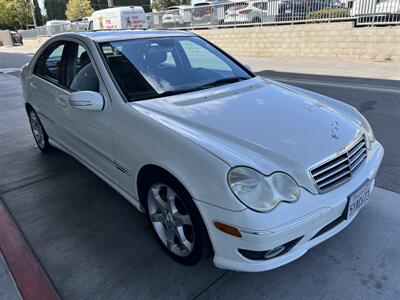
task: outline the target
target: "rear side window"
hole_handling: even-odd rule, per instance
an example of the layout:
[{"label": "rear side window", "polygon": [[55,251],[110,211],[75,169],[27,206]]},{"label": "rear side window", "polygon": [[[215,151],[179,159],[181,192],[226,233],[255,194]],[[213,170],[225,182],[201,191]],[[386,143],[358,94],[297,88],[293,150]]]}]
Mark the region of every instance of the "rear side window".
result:
[{"label": "rear side window", "polygon": [[65,42],[60,42],[49,46],[41,55],[36,64],[34,70],[34,74],[35,74],[50,80],[51,81],[59,83],[60,82],[60,78],[61,62],[65,46]]}]

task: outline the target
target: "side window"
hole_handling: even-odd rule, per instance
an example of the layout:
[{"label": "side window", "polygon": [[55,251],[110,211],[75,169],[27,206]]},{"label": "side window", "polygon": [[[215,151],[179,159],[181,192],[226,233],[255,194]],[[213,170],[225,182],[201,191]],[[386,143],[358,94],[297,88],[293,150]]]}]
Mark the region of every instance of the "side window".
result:
[{"label": "side window", "polygon": [[66,77],[66,86],[73,91],[99,91],[99,81],[93,65],[86,49],[80,45],[70,41],[68,51],[69,51],[68,56],[67,68]]},{"label": "side window", "polygon": [[262,9],[261,4],[262,3],[257,2],[253,2],[253,6],[258,9]]},{"label": "side window", "polygon": [[268,10],[268,2],[259,2],[253,5],[255,6],[259,9],[264,10]]},{"label": "side window", "polygon": [[224,61],[214,54],[205,48],[191,41],[187,40],[184,40],[180,42],[183,49],[190,63],[192,68],[203,68],[224,71],[233,71]]},{"label": "side window", "polygon": [[63,55],[63,52],[65,47],[65,43],[64,42],[58,43],[51,45],[42,53],[35,66],[34,71],[35,74],[46,78],[56,82],[59,84],[60,80],[61,60]]}]

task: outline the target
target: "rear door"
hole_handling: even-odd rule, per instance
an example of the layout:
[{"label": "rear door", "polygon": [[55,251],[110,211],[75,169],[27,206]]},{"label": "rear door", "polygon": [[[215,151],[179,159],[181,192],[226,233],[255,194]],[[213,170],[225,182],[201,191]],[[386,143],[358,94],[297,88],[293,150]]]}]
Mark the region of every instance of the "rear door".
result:
[{"label": "rear door", "polygon": [[56,41],[48,46],[40,55],[34,67],[33,74],[29,80],[29,96],[49,137],[57,142],[65,142],[66,138],[63,131],[60,128],[60,121],[64,114],[59,98],[58,97],[61,90],[62,92],[61,83],[63,79],[64,69],[63,58],[65,55],[65,51],[66,41]]}]

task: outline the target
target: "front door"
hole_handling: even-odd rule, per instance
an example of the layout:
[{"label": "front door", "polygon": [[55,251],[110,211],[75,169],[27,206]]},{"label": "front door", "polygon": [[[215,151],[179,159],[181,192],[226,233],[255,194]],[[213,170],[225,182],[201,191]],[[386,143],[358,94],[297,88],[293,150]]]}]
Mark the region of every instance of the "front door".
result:
[{"label": "front door", "polygon": [[[107,179],[117,184],[119,180],[116,180],[117,171],[113,146],[111,129],[112,125],[112,114],[113,108],[103,83],[98,76],[89,51],[84,45],[77,42],[68,41],[66,45],[63,57],[64,77],[61,83],[64,88],[58,91],[56,97],[58,106],[63,112],[63,116],[58,120],[67,138],[66,148],[73,153],[85,163]],[[71,106],[69,100],[72,93],[81,91],[91,91],[99,93],[103,96],[104,102],[104,108],[100,111],[82,110]]]}]

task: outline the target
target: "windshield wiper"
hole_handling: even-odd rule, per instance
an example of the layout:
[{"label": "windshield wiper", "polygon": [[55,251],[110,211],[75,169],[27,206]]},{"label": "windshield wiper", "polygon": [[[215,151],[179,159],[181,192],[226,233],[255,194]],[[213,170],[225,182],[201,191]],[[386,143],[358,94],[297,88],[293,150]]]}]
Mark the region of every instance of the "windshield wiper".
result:
[{"label": "windshield wiper", "polygon": [[183,89],[175,90],[168,90],[162,93],[158,94],[157,98],[158,97],[163,97],[175,95],[191,92],[200,90],[199,89],[199,87],[194,87],[192,88]]},{"label": "windshield wiper", "polygon": [[238,82],[244,80],[249,79],[249,77],[239,76],[235,77],[231,77],[219,79],[212,82],[201,85],[198,88],[212,87],[215,86],[232,83]]},{"label": "windshield wiper", "polygon": [[140,98],[134,101],[136,101],[145,100],[151,98],[157,98],[170,96],[175,95],[192,92],[197,91],[211,87],[226,84],[237,82],[244,80],[249,79],[248,77],[242,77],[244,76],[240,77],[233,77],[223,78],[209,83],[203,84],[199,86],[188,88],[176,90],[168,90],[159,94],[156,95],[152,94],[149,96],[144,95],[140,97],[137,98]]}]

